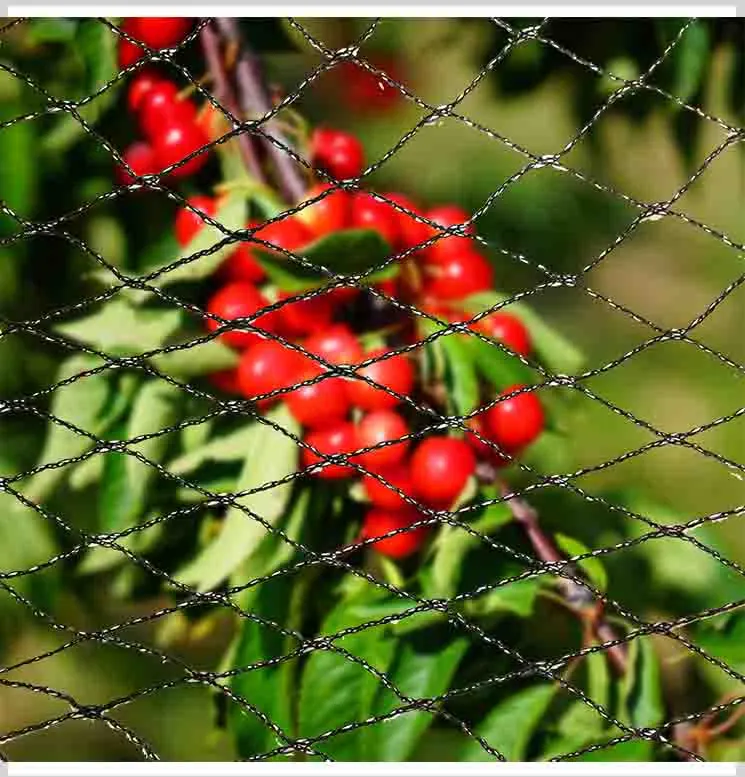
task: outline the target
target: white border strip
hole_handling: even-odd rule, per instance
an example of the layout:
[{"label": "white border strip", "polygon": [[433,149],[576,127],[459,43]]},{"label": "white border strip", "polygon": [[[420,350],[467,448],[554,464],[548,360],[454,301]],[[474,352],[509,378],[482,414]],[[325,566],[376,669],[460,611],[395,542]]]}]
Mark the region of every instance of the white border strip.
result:
[{"label": "white border strip", "polygon": [[117,17],[142,15],[155,16],[239,16],[251,18],[285,16],[310,17],[399,17],[422,18],[501,16],[534,17],[608,17],[627,18],[650,17],[736,17],[737,5],[645,5],[641,2],[634,5],[522,5],[501,5],[488,2],[478,5],[467,5],[458,6],[438,0],[421,5],[400,4],[390,0],[381,4],[316,4],[311,2],[286,5],[279,3],[275,5],[263,3],[244,5],[240,4],[179,8],[169,5],[151,5],[147,3],[132,5],[98,6],[95,2],[88,5],[37,5],[33,3],[12,5],[7,8],[9,16],[56,17],[62,15],[69,17],[87,17],[98,15]]},{"label": "white border strip", "polygon": [[304,777],[399,777],[509,777],[537,777],[544,775],[555,777],[628,777],[630,773],[655,777],[736,777],[737,765],[722,763],[571,763],[567,762],[547,763],[413,763],[406,764],[352,763],[331,762],[327,763],[177,763],[155,762],[127,763],[34,763],[12,762],[7,764],[9,777],[45,777],[49,775],[63,777],[163,777],[169,775],[182,775],[186,777],[275,777],[281,775],[296,775]]}]

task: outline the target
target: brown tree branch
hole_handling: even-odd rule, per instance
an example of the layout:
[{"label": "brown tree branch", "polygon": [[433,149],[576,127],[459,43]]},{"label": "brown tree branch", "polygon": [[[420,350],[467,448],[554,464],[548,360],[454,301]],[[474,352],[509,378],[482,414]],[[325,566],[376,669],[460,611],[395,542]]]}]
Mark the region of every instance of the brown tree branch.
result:
[{"label": "brown tree branch", "polygon": [[[580,583],[567,577],[559,577],[557,584],[563,596],[565,604],[583,623],[588,624],[599,642],[614,642],[620,638],[615,630],[606,619],[603,612],[603,603],[597,599],[591,591]],[[522,526],[538,558],[544,562],[554,565],[566,560],[554,541],[541,527],[537,511],[524,499],[514,496],[506,484],[499,482],[500,491],[516,522]],[[618,673],[623,675],[628,669],[628,652],[624,644],[614,644],[607,648],[608,658]],[[567,563],[564,568],[571,577],[582,577],[573,564]]]},{"label": "brown tree branch", "polygon": [[[225,68],[218,36],[209,23],[200,30],[200,38],[204,54],[214,87],[214,98],[225,107],[229,113],[237,119],[240,115],[238,104]],[[248,170],[252,176],[263,183],[265,179],[252,139],[244,133],[239,133],[236,138],[242,156]]]},{"label": "brown tree branch", "polygon": [[[224,39],[237,53],[235,72],[239,105],[245,115],[261,118],[271,111],[272,105],[268,90],[266,86],[260,61],[247,46],[235,19],[220,16],[215,21]],[[301,201],[307,187],[297,163],[286,151],[265,137],[261,138],[262,146],[274,165],[278,184],[286,201],[293,205]],[[270,121],[265,124],[264,132],[282,146],[289,147],[290,145],[275,121]]]}]

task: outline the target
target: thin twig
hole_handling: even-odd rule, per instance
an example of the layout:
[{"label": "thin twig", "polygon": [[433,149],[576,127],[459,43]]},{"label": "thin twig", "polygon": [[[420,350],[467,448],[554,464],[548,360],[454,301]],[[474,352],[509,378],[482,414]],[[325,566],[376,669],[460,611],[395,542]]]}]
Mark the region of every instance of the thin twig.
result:
[{"label": "thin twig", "polygon": [[[228,17],[217,17],[216,23],[226,41],[238,51],[235,72],[239,103],[244,114],[260,119],[272,110],[272,105],[268,90],[266,86],[260,61],[246,45],[236,20]],[[279,186],[287,202],[293,205],[300,202],[307,187],[302,175],[295,161],[279,146],[264,137],[262,145],[275,167]],[[277,121],[268,121],[265,126],[264,132],[284,147],[289,147],[289,143],[277,125]]]},{"label": "thin twig", "polygon": [[[226,107],[229,113],[236,117],[240,115],[239,108],[223,63],[218,36],[211,26],[207,23],[200,32],[200,37],[204,54],[214,83],[214,95],[217,101]],[[258,180],[265,184],[265,179],[251,138],[244,133],[236,135],[242,157],[251,175]]]},{"label": "thin twig", "polygon": [[[593,594],[590,590],[579,583],[565,577],[559,577],[557,584],[562,594],[565,605],[585,624],[589,623],[598,641],[602,643],[614,642],[620,638],[604,616],[602,603]],[[514,496],[505,483],[499,483],[500,491],[515,520],[522,526],[538,558],[546,563],[556,564],[566,560],[554,541],[540,526],[537,511],[524,499]],[[625,644],[612,644],[607,650],[609,659],[619,674],[625,674],[628,669],[628,656]],[[572,576],[579,577],[579,572],[570,564],[566,564],[567,570]]]}]

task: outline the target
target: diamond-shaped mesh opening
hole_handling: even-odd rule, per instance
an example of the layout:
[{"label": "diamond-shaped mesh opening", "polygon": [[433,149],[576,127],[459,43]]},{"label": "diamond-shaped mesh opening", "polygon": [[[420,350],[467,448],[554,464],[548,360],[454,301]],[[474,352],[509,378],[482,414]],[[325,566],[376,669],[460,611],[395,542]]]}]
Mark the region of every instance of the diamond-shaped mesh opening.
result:
[{"label": "diamond-shaped mesh opening", "polygon": [[[707,101],[704,88],[722,69],[712,45],[733,40],[723,21],[457,20],[214,20],[15,19],[2,26],[0,153],[11,174],[0,180],[0,360],[0,501],[0,613],[8,631],[0,667],[0,748],[5,759],[49,758],[215,760],[731,760],[743,757],[743,449],[741,314],[740,129],[722,95]],[[365,139],[365,162],[323,158],[317,126],[343,126]],[[429,444],[452,446],[439,462],[425,457]],[[448,198],[468,208],[444,214],[434,208]],[[214,304],[231,282],[241,298]],[[634,61],[613,48],[633,39]],[[518,326],[517,339],[492,323]]]}]

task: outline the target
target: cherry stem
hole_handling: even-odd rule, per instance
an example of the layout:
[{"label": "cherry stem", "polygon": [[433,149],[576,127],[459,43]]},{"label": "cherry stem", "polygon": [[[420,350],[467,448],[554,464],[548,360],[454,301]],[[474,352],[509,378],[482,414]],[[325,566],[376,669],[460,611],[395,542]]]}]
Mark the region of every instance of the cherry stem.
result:
[{"label": "cherry stem", "polygon": [[[226,107],[229,113],[237,118],[240,112],[237,101],[229,80],[222,58],[219,39],[213,28],[209,24],[204,26],[200,32],[200,38],[203,50],[214,86],[214,95],[217,101]],[[237,137],[237,142],[245,164],[252,177],[263,183],[266,182],[261,168],[253,141],[246,133],[240,133]]]},{"label": "cherry stem", "polygon": [[[620,638],[603,613],[603,605],[588,588],[573,580],[559,576],[558,586],[562,594],[565,605],[585,624],[589,624],[597,640],[601,643],[616,641]],[[506,484],[499,483],[499,489],[516,522],[521,525],[536,554],[541,561],[554,565],[558,564],[566,560],[553,539],[540,525],[537,511],[525,500],[512,494]],[[607,649],[608,658],[619,674],[625,674],[628,670],[628,654],[625,644],[612,644]],[[566,563],[565,571],[575,577],[581,576],[573,564]]]},{"label": "cherry stem", "polygon": [[[234,47],[237,52],[235,71],[239,106],[245,115],[255,117],[263,117],[272,110],[272,102],[265,82],[260,60],[246,44],[236,20],[228,17],[219,17],[214,21],[228,45]],[[303,176],[296,162],[285,149],[290,147],[287,139],[277,126],[277,121],[269,121],[264,126],[264,132],[267,137],[260,137],[259,141],[267,156],[274,164],[278,184],[284,197],[289,204],[295,204],[301,201],[307,187]]]}]

